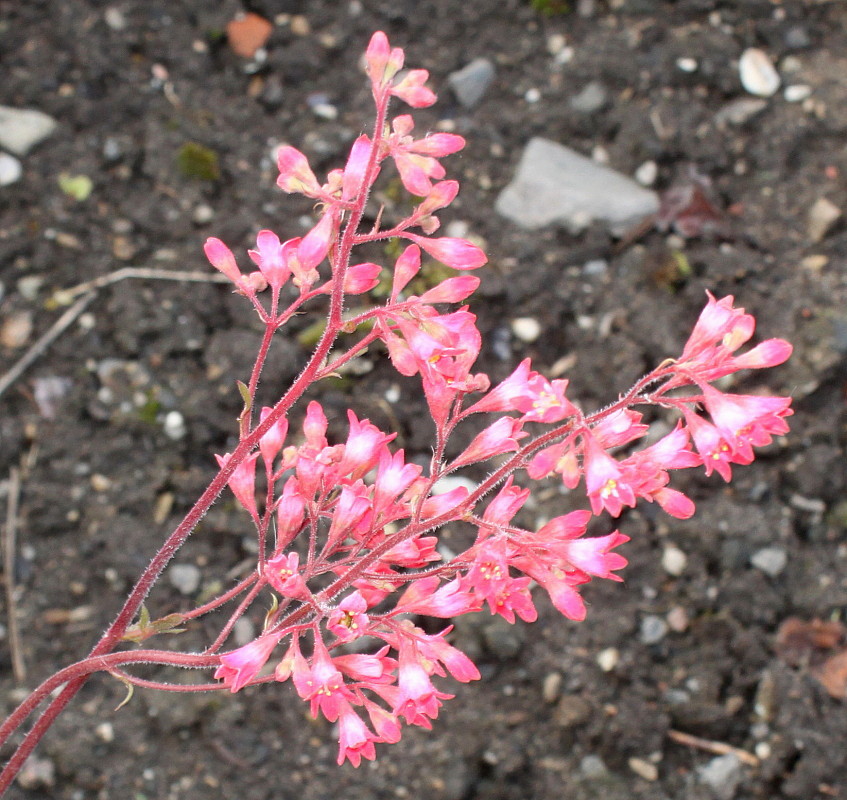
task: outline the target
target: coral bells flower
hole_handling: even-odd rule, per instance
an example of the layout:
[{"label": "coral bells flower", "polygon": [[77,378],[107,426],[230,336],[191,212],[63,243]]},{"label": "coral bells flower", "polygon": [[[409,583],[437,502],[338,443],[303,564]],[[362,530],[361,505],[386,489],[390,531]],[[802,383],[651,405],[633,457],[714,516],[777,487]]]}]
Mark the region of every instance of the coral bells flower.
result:
[{"label": "coral bells flower", "polygon": [[298,650],[294,655],[294,663],[292,677],[296,690],[302,699],[310,701],[310,712],[316,718],[319,710],[331,723],[335,721],[349,702],[354,699],[354,695],[345,684],[342,674],[335,666],[329,652],[321,639],[317,636],[310,666]]},{"label": "coral bells flower", "polygon": [[[237,466],[228,480],[228,485],[239,502],[255,519],[258,515],[255,494],[255,465],[260,453],[253,453]],[[216,454],[216,459],[220,467],[224,468],[229,462],[231,454],[227,453],[222,456]]]},{"label": "coral bells flower", "polygon": [[366,613],[367,607],[366,601],[359,592],[354,592],[342,600],[337,607],[330,615],[327,621],[327,628],[338,637],[340,641],[349,642],[362,635],[368,627],[369,619]]},{"label": "coral bells flower", "polygon": [[339,752],[337,760],[338,765],[342,765],[345,759],[349,760],[354,767],[359,767],[362,758],[374,760],[376,756],[374,742],[381,741],[380,737],[373,734],[349,704],[345,703],[340,708],[338,721],[339,737]]},{"label": "coral bells flower", "polygon": [[220,657],[221,664],[215,672],[214,677],[223,681],[224,684],[230,687],[231,692],[235,693],[249,683],[258,673],[267,661],[271,653],[276,646],[280,637],[276,635],[266,635],[230,653],[225,654]]},{"label": "coral bells flower", "polygon": [[268,560],[265,566],[265,576],[272,587],[282,596],[299,599],[307,597],[309,593],[304,579],[299,570],[299,555],[295,553],[284,554],[280,554]]}]

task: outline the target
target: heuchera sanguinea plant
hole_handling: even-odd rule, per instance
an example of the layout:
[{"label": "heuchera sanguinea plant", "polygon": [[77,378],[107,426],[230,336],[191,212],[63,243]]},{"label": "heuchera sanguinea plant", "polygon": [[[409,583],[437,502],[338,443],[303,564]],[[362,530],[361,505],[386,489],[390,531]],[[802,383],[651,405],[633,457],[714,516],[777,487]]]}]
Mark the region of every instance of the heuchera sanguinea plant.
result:
[{"label": "heuchera sanguinea plant", "polygon": [[[403,71],[404,53],[376,32],[366,51],[366,69],[376,107],[373,131],[355,140],[345,167],[319,181],[302,153],[289,145],[278,150],[279,188],[313,199],[319,219],[306,235],[282,242],[274,232],[261,230],[249,255],[256,268],[244,273],[230,247],[213,237],[205,245],[206,256],[255,310],[265,329],[251,373],[240,389],[244,402],[237,447],[217,458],[220,471],[153,560],[116,619],[88,657],[50,677],[0,728],[2,742],[46,702],[0,777],[0,791],[6,788],[43,733],[92,673],[105,670],[131,686],[236,692],[253,685],[289,681],[314,714],[337,724],[340,762],[375,758],[375,744],[399,741],[405,724],[429,728],[449,694],[447,676],[462,683],[480,678],[473,661],[449,642],[450,624],[433,635],[414,622],[420,617],[449,619],[477,611],[532,622],[542,592],[565,617],[579,621],[587,613],[579,589],[594,577],[616,580],[627,560],[617,551],[629,538],[616,530],[603,536],[585,536],[591,515],[617,516],[640,500],[654,502],[671,516],[686,519],[694,513],[693,501],[670,485],[670,471],[700,467],[729,481],[733,464],[750,464],[755,450],[786,431],[791,398],[725,393],[714,382],[739,370],[769,367],[788,359],[792,346],[775,338],[740,353],[754,333],[754,319],[727,298],[709,299],[679,357],[667,359],[603,410],[588,414],[566,397],[567,380],[548,380],[525,360],[497,386],[473,368],[482,343],[474,314],[463,303],[475,291],[486,255],[468,240],[438,236],[438,211],[451,203],[459,190],[438,160],[463,148],[463,138],[446,132],[415,137],[411,115],[388,116],[392,97],[416,109],[436,102],[424,70]],[[432,456],[426,469],[392,446],[395,436],[350,411],[347,438],[329,441],[327,417],[318,401],[308,403],[301,428],[293,430],[287,416],[306,390],[379,343],[399,374],[420,382],[433,426]],[[256,528],[257,566],[246,579],[194,610],[151,620],[142,604],[158,575],[227,485]],[[298,378],[273,407],[257,409],[252,404],[273,337],[294,315],[315,308],[326,317],[323,333]],[[535,531],[514,522],[536,481],[552,477],[571,489],[583,487],[590,509],[555,517]],[[408,193],[421,199],[407,217],[389,227],[361,224],[370,193],[382,169],[393,163]],[[225,625],[203,653],[120,648],[121,643],[137,643],[228,607]],[[210,670],[214,681],[177,687],[139,678],[127,670],[140,662]],[[274,598],[258,639],[234,650],[227,646],[234,623],[257,603],[266,604]],[[416,296],[408,291],[425,255],[457,272]],[[359,246],[390,240],[405,244],[391,267],[355,259]],[[649,430],[638,407],[655,406],[677,419],[667,435],[639,448]],[[472,532],[462,553],[439,549],[439,531],[453,522]],[[453,432],[471,418],[486,420],[464,450],[447,447]],[[473,465],[484,478],[438,493],[443,479]],[[381,283],[391,285],[386,298],[351,310],[347,298],[366,295]]]}]

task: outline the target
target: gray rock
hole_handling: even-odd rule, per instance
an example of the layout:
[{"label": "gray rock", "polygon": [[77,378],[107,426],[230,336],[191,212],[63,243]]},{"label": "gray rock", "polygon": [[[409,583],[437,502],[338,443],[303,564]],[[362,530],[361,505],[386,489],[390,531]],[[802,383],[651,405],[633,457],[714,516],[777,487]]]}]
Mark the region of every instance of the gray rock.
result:
[{"label": "gray rock", "polygon": [[605,223],[616,234],[620,234],[647,216],[656,212],[659,206],[657,195],[628,178],[583,156],[572,150],[549,140],[534,138],[527,144],[513,180],[500,194],[496,202],[497,212],[526,229],[535,229],[554,223],[563,224],[576,233],[596,220]]},{"label": "gray rock", "polygon": [[22,172],[22,166],[19,160],[12,156],[6,153],[0,153],[0,187],[8,186],[15,183],[21,178]]},{"label": "gray rock", "polygon": [[35,109],[19,109],[6,106],[0,106],[0,146],[17,156],[24,156],[36,145],[51,135],[57,127],[57,122],[50,116]]},{"label": "gray rock", "polygon": [[171,585],[184,595],[193,595],[199,588],[201,580],[201,571],[196,565],[190,564],[173,564],[168,570],[168,579]]},{"label": "gray rock", "polygon": [[723,106],[714,116],[714,122],[719,127],[724,127],[728,125],[741,126],[763,111],[768,105],[764,99],[742,97],[732,101]]},{"label": "gray rock", "polygon": [[479,103],[495,77],[495,67],[487,58],[476,58],[461,69],[450,74],[447,78],[447,82],[460,104],[466,108],[473,108]]},{"label": "gray rock", "polygon": [[776,578],[782,573],[786,566],[787,562],[787,555],[784,549],[777,547],[767,547],[757,551],[752,555],[751,560],[752,565],[772,578]]},{"label": "gray rock", "polygon": [[697,779],[699,783],[709,789],[715,800],[732,800],[742,777],[742,765],[738,757],[733,754],[727,754],[713,759],[697,769]]},{"label": "gray rock", "polygon": [[643,643],[649,645],[658,643],[665,637],[668,631],[668,626],[665,620],[655,615],[648,615],[643,618],[640,628],[640,638]]},{"label": "gray rock", "polygon": [[594,113],[602,109],[608,103],[608,94],[604,86],[598,81],[592,81],[585,86],[580,92],[569,101],[569,105],[573,110],[586,115]]}]

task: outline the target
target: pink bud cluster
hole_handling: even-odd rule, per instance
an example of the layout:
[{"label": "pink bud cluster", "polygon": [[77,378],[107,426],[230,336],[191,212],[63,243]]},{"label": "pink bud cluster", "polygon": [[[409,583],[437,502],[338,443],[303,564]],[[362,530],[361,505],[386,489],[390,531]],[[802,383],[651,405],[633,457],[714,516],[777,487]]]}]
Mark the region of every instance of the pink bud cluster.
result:
[{"label": "pink bud cluster", "polygon": [[[271,333],[308,301],[329,293],[332,335],[359,331],[359,343],[307,373],[303,383],[314,383],[379,340],[399,374],[419,377],[434,429],[433,457],[426,469],[390,445],[395,437],[349,411],[347,439],[333,443],[327,436],[328,420],[318,401],[308,404],[301,431],[291,437],[286,417],[266,408],[253,428],[248,402],[242,420],[242,437],[260,433],[256,449],[229,472],[228,486],[255,523],[261,543],[252,601],[264,587],[277,598],[258,639],[221,656],[215,676],[234,692],[254,683],[289,680],[313,712],[339,725],[339,762],[375,758],[375,744],[398,741],[403,724],[429,727],[447,698],[437,682],[448,675],[463,683],[480,677],[473,661],[446,640],[452,626],[430,635],[413,622],[414,615],[448,619],[485,609],[510,621],[537,619],[535,584],[564,616],[580,621],[587,613],[580,589],[594,577],[615,580],[627,561],[616,550],[629,539],[618,531],[587,537],[589,519],[606,511],[615,518],[642,498],[680,519],[695,513],[692,499],[669,485],[673,470],[701,467],[731,479],[731,464],[750,464],[754,450],[787,431],[790,398],[727,394],[712,382],[737,370],[775,366],[790,356],[790,344],[773,339],[739,354],[753,334],[754,320],[728,298],[711,297],[679,359],[665,361],[606,409],[588,415],[566,396],[567,380],[548,380],[524,360],[507,379],[492,387],[488,376],[473,371],[483,340],[468,307],[443,308],[467,300],[480,281],[465,272],[482,266],[487,258],[477,246],[461,238],[431,236],[440,226],[434,214],[454,200],[459,184],[447,179],[439,159],[464,147],[460,136],[438,132],[415,140],[410,115],[385,119],[391,97],[420,108],[435,102],[424,69],[401,73],[405,55],[377,32],[368,47],[365,64],[378,114],[374,133],[355,140],[346,165],[319,182],[304,155],[291,146],[279,149],[279,187],[316,200],[321,217],[306,235],[285,241],[263,229],[249,254],[258,271],[243,275],[231,250],[215,238],[206,242],[206,256],[251,302]],[[582,484],[590,509],[557,516],[534,529],[515,522],[531,491],[521,485],[554,475],[572,490]],[[357,228],[372,185],[389,160],[406,189],[419,200],[407,218],[389,228]],[[388,300],[364,311],[343,313],[345,294],[365,294],[379,283],[383,267],[350,259],[354,246],[393,238],[409,242],[392,266]],[[417,295],[406,291],[422,268],[422,254],[460,272]],[[639,447],[650,431],[637,407],[651,405],[676,416],[676,425],[661,439]],[[460,521],[476,532],[463,552],[449,555],[439,550],[438,529]],[[447,441],[458,425],[489,414],[480,431],[460,453],[448,456]],[[487,463],[479,482],[437,494],[439,480],[464,468]],[[261,353],[248,390],[253,393],[261,366]],[[223,469],[232,468],[229,454],[218,458]]]}]

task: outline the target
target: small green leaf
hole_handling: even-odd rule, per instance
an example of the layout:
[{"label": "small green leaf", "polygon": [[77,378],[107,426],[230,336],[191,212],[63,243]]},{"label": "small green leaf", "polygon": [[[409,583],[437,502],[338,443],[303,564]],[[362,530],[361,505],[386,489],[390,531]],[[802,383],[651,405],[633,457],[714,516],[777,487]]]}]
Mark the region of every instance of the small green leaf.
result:
[{"label": "small green leaf", "polygon": [[91,194],[93,187],[93,182],[87,175],[71,175],[67,173],[59,173],[58,180],[59,187],[64,194],[71,197],[80,202],[86,200]]},{"label": "small green leaf", "polygon": [[244,412],[248,412],[252,409],[253,399],[247,385],[241,381],[237,381],[237,385],[239,393],[241,396],[244,403]]},{"label": "small green leaf", "polygon": [[198,143],[189,141],[182,145],[177,154],[177,165],[183,176],[211,182],[220,179],[220,166],[217,152]]}]

